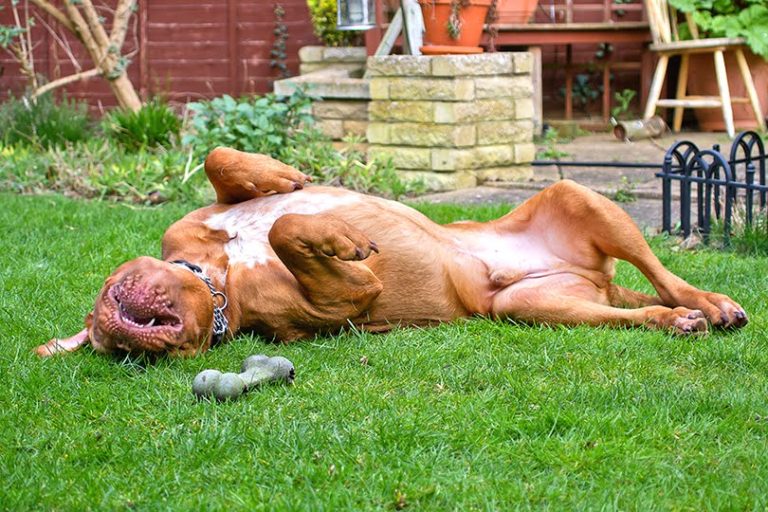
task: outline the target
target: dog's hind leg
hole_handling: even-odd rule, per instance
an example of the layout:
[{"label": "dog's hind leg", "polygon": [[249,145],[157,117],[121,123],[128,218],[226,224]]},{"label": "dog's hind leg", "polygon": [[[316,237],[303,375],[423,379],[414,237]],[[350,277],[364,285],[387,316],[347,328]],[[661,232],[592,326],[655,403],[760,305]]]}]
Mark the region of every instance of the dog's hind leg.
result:
[{"label": "dog's hind leg", "polygon": [[[587,279],[573,275],[555,275],[547,277],[523,281],[499,292],[494,298],[492,312],[495,317],[542,324],[579,325],[644,326],[650,328],[671,330],[678,334],[703,334],[707,332],[707,322],[702,312],[682,307],[671,308],[663,305],[646,305],[629,309],[614,307],[615,292],[599,288]],[[652,302],[653,296],[625,296],[626,302],[635,301],[639,304]]]},{"label": "dog's hind leg", "polygon": [[278,256],[298,281],[306,297],[315,309],[314,315],[322,321],[339,322],[341,326],[349,319],[357,317],[365,311],[382,290],[382,283],[362,261],[378,250],[377,245],[361,232],[344,221],[330,214],[303,215],[299,214],[288,214],[277,219],[269,233],[269,241]]},{"label": "dog's hind leg", "polygon": [[671,307],[683,306],[690,309],[702,311],[715,327],[740,327],[747,324],[747,317],[742,307],[727,296],[698,289],[668,271],[654,254],[641,233],[628,214],[607,198],[569,180],[564,180],[544,191],[498,222],[524,225],[527,232],[535,234],[557,257],[583,268],[600,269],[609,257],[626,260],[638,268],[651,283],[659,294],[661,304]]},{"label": "dog's hind leg", "polygon": [[209,153],[204,164],[206,174],[216,192],[218,204],[232,204],[274,193],[288,193],[302,188],[307,181],[312,181],[311,177],[290,166],[285,164],[266,155],[242,152],[234,149],[223,147],[218,147]]}]

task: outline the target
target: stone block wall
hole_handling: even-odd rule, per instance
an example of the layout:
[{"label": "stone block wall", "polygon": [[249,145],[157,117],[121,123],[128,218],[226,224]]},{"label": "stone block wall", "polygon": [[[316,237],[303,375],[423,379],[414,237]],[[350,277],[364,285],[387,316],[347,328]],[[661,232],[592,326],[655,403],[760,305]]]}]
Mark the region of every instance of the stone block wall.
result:
[{"label": "stone block wall", "polygon": [[421,179],[432,191],[471,187],[488,180],[521,180],[533,176],[530,164],[534,159],[532,60],[526,52],[431,57],[421,56],[399,56],[369,57],[367,67],[371,79],[367,134],[369,157],[390,157],[404,180]]},{"label": "stone block wall", "polygon": [[312,114],[315,119],[317,128],[323,133],[335,141],[340,141],[346,137],[353,136],[364,142],[368,126],[368,99],[325,99],[321,101],[312,102]]},{"label": "stone block wall", "polygon": [[299,71],[301,75],[312,73],[319,70],[331,67],[348,70],[354,73],[359,71],[361,75],[365,67],[367,53],[365,47],[336,47],[314,46],[306,46],[299,49],[299,56],[300,66]]}]

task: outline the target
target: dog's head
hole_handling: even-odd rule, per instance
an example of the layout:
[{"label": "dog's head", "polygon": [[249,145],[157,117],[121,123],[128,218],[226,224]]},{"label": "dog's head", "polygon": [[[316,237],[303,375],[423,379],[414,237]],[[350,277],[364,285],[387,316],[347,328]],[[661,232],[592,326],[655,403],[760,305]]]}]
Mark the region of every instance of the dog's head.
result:
[{"label": "dog's head", "polygon": [[212,342],[214,318],[214,297],[207,283],[187,267],[149,257],[139,257],[118,267],[106,280],[96,300],[93,312],[86,319],[89,337],[95,350],[106,353],[121,351],[132,353],[166,353],[170,355],[193,355],[207,349]]}]

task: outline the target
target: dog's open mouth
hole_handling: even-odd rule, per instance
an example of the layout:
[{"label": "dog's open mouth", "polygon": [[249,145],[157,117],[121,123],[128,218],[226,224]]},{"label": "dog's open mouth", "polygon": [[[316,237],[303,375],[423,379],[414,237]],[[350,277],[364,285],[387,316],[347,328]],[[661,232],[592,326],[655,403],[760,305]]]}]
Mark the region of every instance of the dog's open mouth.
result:
[{"label": "dog's open mouth", "polygon": [[118,301],[118,311],[122,321],[127,324],[131,325],[138,328],[146,328],[166,326],[174,326],[179,324],[178,318],[165,315],[142,316],[142,314],[138,314],[130,311],[126,305]]},{"label": "dog's open mouth", "polygon": [[136,293],[135,289],[127,292],[117,285],[109,289],[109,295],[116,307],[114,312],[119,324],[128,331],[153,331],[171,328],[176,329],[180,328],[182,323],[180,317],[174,313],[165,300],[140,293]]}]

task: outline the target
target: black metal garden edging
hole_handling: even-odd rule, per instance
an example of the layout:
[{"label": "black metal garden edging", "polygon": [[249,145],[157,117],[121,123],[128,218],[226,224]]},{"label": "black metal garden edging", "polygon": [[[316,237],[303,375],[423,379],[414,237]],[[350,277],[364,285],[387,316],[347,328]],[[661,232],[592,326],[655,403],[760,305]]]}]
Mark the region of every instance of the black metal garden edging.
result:
[{"label": "black metal garden edging", "polygon": [[[753,226],[756,205],[762,215],[766,215],[766,200],[768,196],[768,185],[766,181],[766,155],[764,143],[755,131],[744,131],[733,140],[728,158],[720,152],[719,144],[710,149],[700,149],[691,141],[680,141],[671,146],[665,154],[662,169],[656,176],[662,179],[662,230],[672,234],[673,182],[679,182],[680,194],[680,231],[685,238],[692,233],[691,209],[695,206],[696,214],[696,228],[705,239],[710,235],[713,219],[722,220],[724,243],[728,244],[736,206],[741,211],[743,207],[745,227]],[[695,205],[692,195],[695,191]]]}]

